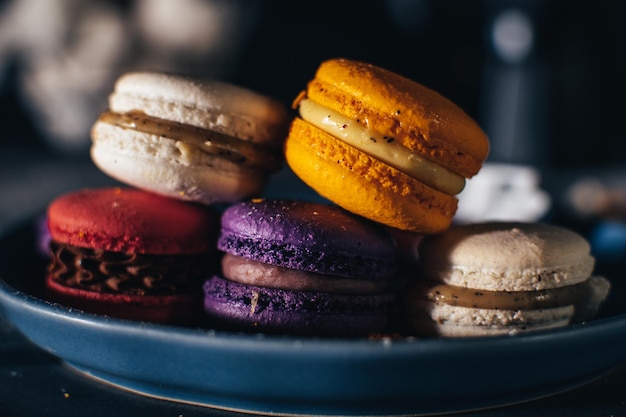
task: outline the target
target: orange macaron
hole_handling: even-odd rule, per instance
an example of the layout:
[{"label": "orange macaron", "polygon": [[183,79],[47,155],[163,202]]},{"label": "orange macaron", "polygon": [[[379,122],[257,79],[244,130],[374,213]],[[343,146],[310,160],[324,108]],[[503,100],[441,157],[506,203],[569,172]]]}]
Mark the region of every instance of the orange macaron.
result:
[{"label": "orange macaron", "polygon": [[285,146],[285,157],[292,171],[319,194],[347,210],[390,227],[420,233],[436,233],[448,228],[457,208],[456,195],[462,191],[466,179],[478,173],[490,149],[487,137],[475,121],[454,103],[434,91],[400,75],[371,64],[345,59],[332,59],[322,63],[304,91],[293,101],[300,114],[293,120]]}]

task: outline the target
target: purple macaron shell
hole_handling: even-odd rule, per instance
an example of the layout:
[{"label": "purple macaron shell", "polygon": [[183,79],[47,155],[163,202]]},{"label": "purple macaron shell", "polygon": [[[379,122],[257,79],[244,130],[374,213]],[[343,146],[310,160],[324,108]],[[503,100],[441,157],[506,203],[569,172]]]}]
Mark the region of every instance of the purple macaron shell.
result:
[{"label": "purple macaron shell", "polygon": [[228,329],[233,330],[317,336],[357,337],[386,331],[388,324],[389,309],[394,299],[393,294],[359,295],[345,295],[328,293],[291,291],[254,286],[237,283],[215,276],[204,283],[205,296],[204,307],[209,317]]},{"label": "purple macaron shell", "polygon": [[44,215],[38,218],[35,224],[36,248],[36,253],[46,259],[50,257],[50,247],[51,237],[50,232],[48,226],[47,216]]},{"label": "purple macaron shell", "polygon": [[339,207],[324,204],[301,201],[275,200],[254,200],[232,205],[223,213],[221,235],[218,242],[219,250],[261,262],[288,268],[342,276],[375,279],[385,279],[390,277],[396,272],[396,251],[390,235],[379,226],[350,214]]}]

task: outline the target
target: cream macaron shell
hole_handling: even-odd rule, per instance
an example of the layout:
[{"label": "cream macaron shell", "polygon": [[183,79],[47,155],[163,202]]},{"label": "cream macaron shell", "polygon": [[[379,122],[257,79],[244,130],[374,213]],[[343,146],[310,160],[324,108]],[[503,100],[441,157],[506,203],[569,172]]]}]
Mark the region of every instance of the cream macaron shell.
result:
[{"label": "cream macaron shell", "polygon": [[126,74],[117,81],[114,92],[109,96],[109,110],[103,114],[93,126],[91,156],[93,161],[103,172],[124,183],[171,197],[208,204],[232,202],[261,194],[270,173],[279,170],[282,163],[281,148],[288,123],[286,107],[273,99],[234,85],[218,81],[195,80],[191,78],[166,74],[141,72]]},{"label": "cream macaron shell", "polygon": [[589,278],[594,268],[595,261],[590,252],[590,247],[587,241],[575,232],[560,227],[536,224],[497,222],[470,225],[453,228],[431,240],[427,245],[423,245],[419,254],[422,273],[430,279],[456,286],[495,291],[533,291],[577,284]]},{"label": "cream macaron shell", "polygon": [[248,141],[280,147],[283,138],[279,135],[285,133],[286,111],[282,105],[273,99],[241,87],[220,81],[208,80],[197,80],[187,77],[159,73],[135,72],[123,75],[116,83],[114,91],[109,98],[109,107],[113,112],[123,113],[138,109],[150,116],[219,132]]},{"label": "cream macaron shell", "polygon": [[574,305],[546,309],[530,310],[500,310],[453,306],[442,304],[429,303],[423,307],[429,312],[431,322],[437,323],[437,333],[442,336],[468,336],[511,335],[530,331],[556,328],[568,325],[574,315]]},{"label": "cream macaron shell", "polygon": [[213,157],[186,145],[182,142],[172,140],[158,136],[120,128],[99,121],[94,128],[92,135],[94,139],[91,150],[91,157],[96,166],[111,177],[138,188],[179,199],[207,204],[236,201],[247,196],[259,193],[266,183],[266,178],[255,171],[247,170],[235,164]]}]

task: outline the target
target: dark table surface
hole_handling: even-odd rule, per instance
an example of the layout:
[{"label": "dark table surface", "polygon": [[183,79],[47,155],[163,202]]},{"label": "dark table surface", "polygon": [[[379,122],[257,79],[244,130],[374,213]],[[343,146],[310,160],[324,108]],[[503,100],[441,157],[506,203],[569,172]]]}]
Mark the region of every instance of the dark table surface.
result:
[{"label": "dark table surface", "polygon": [[[123,415],[180,417],[199,416],[233,416],[241,414],[150,398],[100,383],[74,371],[55,357],[36,346],[22,336],[17,329],[2,316],[0,310],[0,416],[50,416],[54,417]],[[86,186],[111,185],[111,180],[98,171],[90,162],[83,159],[56,157],[19,148],[0,148],[0,238],[24,222],[41,213],[50,200],[62,192]],[[611,417],[626,416],[626,363],[596,380],[566,392],[519,404],[462,414],[474,416],[601,416]],[[573,181],[575,176],[567,175],[567,181]],[[562,181],[557,187],[564,187]]]}]

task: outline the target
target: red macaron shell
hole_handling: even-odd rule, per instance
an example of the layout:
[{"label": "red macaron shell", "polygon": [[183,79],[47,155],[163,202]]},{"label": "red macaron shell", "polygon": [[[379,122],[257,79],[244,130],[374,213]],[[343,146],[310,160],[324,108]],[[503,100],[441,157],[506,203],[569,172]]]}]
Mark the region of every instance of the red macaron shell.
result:
[{"label": "red macaron shell", "polygon": [[102,293],[64,286],[48,276],[46,280],[46,286],[50,300],[94,314],[103,315],[116,318],[155,323],[188,326],[197,326],[202,324],[205,320],[202,308],[201,293],[192,294],[188,293],[165,295],[142,295]]},{"label": "red macaron shell", "polygon": [[48,208],[48,227],[53,241],[81,247],[118,252],[154,254],[189,254],[211,252],[215,251],[215,239],[219,222],[219,214],[210,207],[181,201],[134,189],[116,188],[87,189],[66,194],[53,201]]}]

